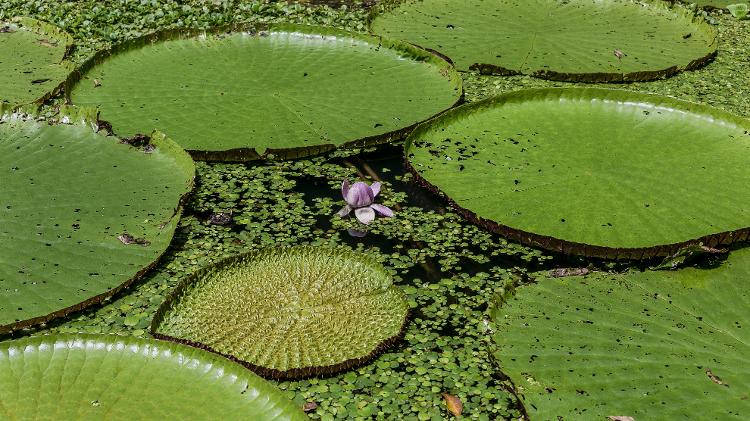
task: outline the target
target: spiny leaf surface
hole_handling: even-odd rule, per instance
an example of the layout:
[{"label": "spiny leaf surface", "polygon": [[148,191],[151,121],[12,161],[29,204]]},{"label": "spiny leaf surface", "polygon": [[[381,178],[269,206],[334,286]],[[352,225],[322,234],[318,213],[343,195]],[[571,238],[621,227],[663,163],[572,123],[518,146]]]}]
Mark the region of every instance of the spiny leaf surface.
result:
[{"label": "spiny leaf surface", "polygon": [[293,377],[338,371],[366,360],[398,336],[404,324],[408,308],[401,291],[395,286],[383,267],[363,255],[342,249],[299,247],[271,249],[232,258],[202,270],[187,278],[165,302],[154,319],[152,331],[159,335],[189,342],[238,359],[264,375],[282,377]]}]

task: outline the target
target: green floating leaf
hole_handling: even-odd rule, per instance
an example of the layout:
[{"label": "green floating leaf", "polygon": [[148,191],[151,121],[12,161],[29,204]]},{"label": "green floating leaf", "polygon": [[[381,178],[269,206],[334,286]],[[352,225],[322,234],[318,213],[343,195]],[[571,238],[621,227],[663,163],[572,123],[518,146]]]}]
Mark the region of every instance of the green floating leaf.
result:
[{"label": "green floating leaf", "polygon": [[294,403],[286,399],[278,389],[238,364],[201,350],[168,342],[113,335],[81,335],[52,335],[5,342],[0,345],[0,411],[1,419],[69,420],[81,419],[131,420],[136,419],[206,419],[301,420],[308,419]]},{"label": "green floating leaf", "polygon": [[484,73],[513,74],[521,73],[554,80],[596,82],[617,82],[653,80],[698,67],[712,60],[717,50],[717,31],[682,7],[670,7],[661,0],[642,1],[622,0],[601,1],[581,0],[560,1],[556,0],[423,0],[404,2],[375,16],[371,22],[371,31],[438,50],[453,59],[460,70],[474,69]]},{"label": "green floating leaf", "polygon": [[199,271],[184,280],[159,309],[152,324],[152,333],[159,338],[170,339],[204,348],[232,358],[265,376],[280,378],[293,378],[337,372],[366,362],[398,339],[405,325],[408,307],[402,292],[396,287],[383,267],[365,255],[341,248],[294,247],[290,248],[275,248],[233,257]]},{"label": "green floating leaf", "polygon": [[0,107],[6,107],[41,102],[59,90],[66,77],[71,71],[72,65],[67,61],[67,57],[73,46],[73,41],[70,36],[52,25],[29,18],[17,18],[10,22],[0,21],[0,78]]},{"label": "green floating leaf", "polygon": [[570,254],[612,258],[641,259],[672,254],[691,242],[713,247],[747,239],[750,231],[750,183],[747,163],[750,159],[750,124],[747,120],[713,108],[653,95],[618,90],[569,88],[520,91],[458,108],[416,129],[408,139],[407,152],[410,169],[427,189],[445,194],[459,211],[472,221],[523,243]]},{"label": "green floating leaf", "polygon": [[[180,202],[192,188],[195,165],[186,153],[158,131],[151,136],[149,145],[139,148],[120,143],[118,138],[97,134],[87,125],[54,125],[15,118],[5,118],[0,127],[0,257],[0,332],[41,323],[98,302],[127,285],[154,264],[170,243],[181,211]],[[81,120],[85,113],[79,112],[72,120]]]},{"label": "green floating leaf", "polygon": [[103,120],[109,121],[118,135],[128,136],[158,128],[167,132],[197,159],[218,160],[246,160],[264,157],[292,158],[324,152],[337,147],[357,147],[383,142],[402,137],[416,124],[452,106],[462,97],[461,78],[452,66],[436,56],[408,44],[325,28],[294,25],[279,25],[268,28],[246,28],[249,32],[192,33],[168,31],[147,36],[99,53],[69,80],[72,101],[78,105],[100,106]]},{"label": "green floating leaf", "polygon": [[727,6],[738,3],[738,0],[687,0],[686,3],[693,4],[700,8],[711,9],[718,9],[727,8]]},{"label": "green floating leaf", "polygon": [[721,267],[712,270],[691,268],[670,272],[632,272],[622,275],[597,274],[591,276],[541,280],[537,283],[518,288],[514,296],[503,300],[493,309],[495,353],[503,372],[512,379],[531,419],[604,419],[608,416],[627,415],[637,420],[656,419],[747,419],[750,415],[750,365],[747,360],[750,350],[749,308],[750,248],[733,253]]},{"label": "green floating leaf", "polygon": [[743,19],[747,17],[750,10],[750,6],[745,3],[738,3],[736,4],[731,4],[725,7],[728,9],[732,16],[738,19]]}]

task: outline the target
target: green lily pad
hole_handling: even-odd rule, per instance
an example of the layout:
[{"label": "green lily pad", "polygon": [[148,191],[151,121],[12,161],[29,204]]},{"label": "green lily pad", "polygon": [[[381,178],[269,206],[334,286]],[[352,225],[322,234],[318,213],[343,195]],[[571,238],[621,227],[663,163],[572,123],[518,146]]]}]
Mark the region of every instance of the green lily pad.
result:
[{"label": "green lily pad", "polygon": [[53,125],[6,116],[0,123],[0,249],[0,332],[45,322],[100,301],[124,287],[153,265],[170,243],[181,211],[181,200],[192,188],[195,167],[189,156],[161,133],[155,132],[151,137],[149,146],[137,148],[120,142],[117,138],[95,133],[80,113],[72,118],[77,123]]},{"label": "green lily pad", "polygon": [[99,53],[71,77],[69,90],[73,103],[100,107],[103,119],[111,123],[116,133],[128,136],[158,128],[165,131],[197,159],[216,160],[247,160],[265,157],[292,158],[324,152],[334,148],[364,146],[403,137],[416,124],[452,106],[462,97],[461,78],[451,65],[433,54],[404,43],[326,28],[294,25],[278,25],[268,28],[249,28],[245,31],[200,33],[170,31],[153,34]]},{"label": "green lily pad", "polygon": [[645,1],[619,0],[604,1],[576,0],[561,1],[557,0],[421,0],[406,1],[395,7],[388,7],[370,21],[372,32],[438,50],[452,59],[460,70],[478,70],[484,73],[511,74],[527,74],[552,80],[594,82],[618,82],[653,80],[698,67],[712,60],[717,50],[717,31],[681,6],[672,7],[660,0]]},{"label": "green lily pad", "polygon": [[725,9],[729,5],[734,4],[743,3],[743,0],[689,0],[685,3],[695,4],[698,8],[713,9]]},{"label": "green lily pad", "polygon": [[651,271],[539,280],[533,284],[517,288],[515,295],[501,299],[493,310],[495,353],[503,372],[512,379],[531,419],[605,419],[609,416],[630,416],[637,420],[654,419],[746,419],[750,414],[750,365],[746,362],[750,351],[749,307],[750,248],[732,252],[727,262],[717,269],[684,269],[677,271]]},{"label": "green lily pad", "polygon": [[750,172],[746,171],[750,155],[750,124],[747,120],[713,108],[658,96],[617,90],[569,88],[519,91],[458,108],[416,129],[408,139],[407,152],[410,169],[427,189],[444,194],[466,218],[523,243],[564,253],[610,258],[642,259],[669,255],[688,244],[701,242],[709,248],[747,239],[750,229]]},{"label": "green lily pad", "polygon": [[295,247],[291,248],[273,248],[230,258],[201,270],[185,279],[158,310],[152,325],[152,334],[159,338],[175,340],[213,351],[238,361],[262,375],[277,378],[294,378],[338,372],[366,362],[397,340],[405,326],[408,306],[402,293],[382,266],[367,256],[344,248]]},{"label": "green lily pad", "polygon": [[72,67],[67,58],[73,46],[73,41],[70,36],[52,25],[29,18],[18,18],[8,22],[0,21],[0,104],[15,106],[44,101],[60,89]]},{"label": "green lily pad", "polygon": [[64,420],[83,419],[129,420],[138,419],[204,419],[305,420],[306,416],[274,386],[238,364],[204,351],[168,342],[113,335],[79,335],[44,336],[0,343],[0,415],[2,419]]}]

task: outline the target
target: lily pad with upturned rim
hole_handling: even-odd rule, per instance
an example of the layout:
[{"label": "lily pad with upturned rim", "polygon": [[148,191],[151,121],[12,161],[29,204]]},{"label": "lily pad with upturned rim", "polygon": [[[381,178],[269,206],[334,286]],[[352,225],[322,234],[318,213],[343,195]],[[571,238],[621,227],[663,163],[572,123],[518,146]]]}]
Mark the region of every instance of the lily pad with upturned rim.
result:
[{"label": "lily pad with upturned rim", "polygon": [[462,98],[461,78],[449,63],[428,52],[405,43],[328,28],[296,25],[276,25],[268,27],[257,26],[201,31],[165,31],[149,35],[98,53],[70,77],[66,91],[75,105],[99,106],[103,119],[111,123],[116,134],[128,136],[158,128],[165,131],[197,159],[238,161],[268,157],[293,158],[320,153],[339,147],[359,147],[385,142],[405,136],[414,125],[451,107]]},{"label": "lily pad with upturned rim", "polygon": [[73,66],[68,57],[73,47],[72,37],[58,28],[47,23],[24,17],[5,22],[0,20],[0,107],[9,107],[43,102],[59,90]]},{"label": "lily pad with upturned rim", "polygon": [[718,109],[659,96],[617,90],[568,88],[520,91],[463,106],[417,128],[407,140],[407,163],[419,182],[434,192],[444,194],[462,215],[487,228],[521,242],[564,253],[607,258],[643,259],[671,254],[688,244],[700,242],[711,248],[747,239],[750,232],[750,172],[746,168],[750,155],[750,122]]},{"label": "lily pad with upturned rim", "polygon": [[0,343],[0,417],[7,420],[24,419],[47,420],[98,419],[114,420],[153,419],[227,420],[232,419],[275,420],[306,420],[306,416],[274,386],[238,364],[201,350],[169,342],[112,335],[79,335],[42,336]]},{"label": "lily pad with upturned rim", "polygon": [[401,291],[396,287],[383,267],[366,255],[342,248],[294,247],[267,249],[233,257],[198,271],[184,280],[158,310],[150,329],[157,338],[173,340],[207,349],[233,359],[264,376],[278,378],[295,378],[339,372],[366,362],[395,342],[400,336],[406,323],[408,306]]},{"label": "lily pad with upturned rim", "polygon": [[688,268],[675,271],[634,271],[624,274],[595,274],[584,277],[541,279],[499,299],[490,314],[494,322],[494,353],[503,372],[512,380],[531,419],[605,419],[609,416],[629,416],[635,419],[689,419],[694,420],[747,419],[750,415],[750,365],[747,358],[750,353],[750,291],[750,248],[732,252],[727,261],[715,269]]},{"label": "lily pad with upturned rim", "polygon": [[140,276],[154,264],[169,245],[181,212],[181,202],[193,188],[194,164],[185,152],[161,133],[152,133],[149,148],[138,148],[122,143],[118,138],[95,133],[84,111],[76,110],[61,119],[75,124],[53,124],[5,116],[0,127],[0,230],[0,333],[49,321],[98,302],[118,291]]},{"label": "lily pad with upturned rim", "polygon": [[[381,11],[371,18],[370,27],[372,32],[437,50],[451,58],[460,70],[478,70],[484,73],[509,74],[527,74],[547,79],[581,82],[626,82],[652,80],[699,67],[712,60],[717,51],[717,31],[684,7],[678,6],[671,7],[663,0],[614,0],[608,1],[572,0],[568,1],[546,0],[413,0],[383,6]],[[619,58],[614,51],[621,51]]]}]

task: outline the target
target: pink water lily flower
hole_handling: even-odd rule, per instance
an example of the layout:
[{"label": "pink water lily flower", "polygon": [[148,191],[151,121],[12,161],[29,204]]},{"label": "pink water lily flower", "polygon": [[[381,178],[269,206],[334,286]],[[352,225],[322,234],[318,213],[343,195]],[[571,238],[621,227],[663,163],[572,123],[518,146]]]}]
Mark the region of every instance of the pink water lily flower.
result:
[{"label": "pink water lily flower", "polygon": [[337,214],[342,217],[347,215],[353,210],[358,220],[364,224],[368,224],[375,219],[375,212],[387,217],[392,217],[394,214],[392,210],[383,205],[373,203],[375,197],[379,194],[381,186],[381,182],[376,182],[371,185],[361,182],[357,182],[350,186],[348,180],[344,180],[341,189],[342,195],[347,204]]}]

